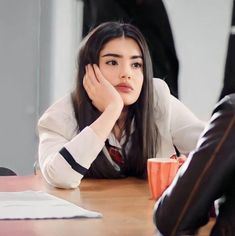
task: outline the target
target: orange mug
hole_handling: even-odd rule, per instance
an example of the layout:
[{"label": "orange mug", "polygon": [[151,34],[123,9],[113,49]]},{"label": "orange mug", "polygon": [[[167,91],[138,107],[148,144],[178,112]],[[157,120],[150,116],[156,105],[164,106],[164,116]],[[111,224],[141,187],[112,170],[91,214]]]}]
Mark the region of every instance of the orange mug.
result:
[{"label": "orange mug", "polygon": [[147,162],[147,166],[148,180],[149,188],[151,193],[152,199],[157,200],[171,183],[175,176],[179,168],[182,164],[182,161],[178,161],[177,159],[173,158],[149,158]]}]

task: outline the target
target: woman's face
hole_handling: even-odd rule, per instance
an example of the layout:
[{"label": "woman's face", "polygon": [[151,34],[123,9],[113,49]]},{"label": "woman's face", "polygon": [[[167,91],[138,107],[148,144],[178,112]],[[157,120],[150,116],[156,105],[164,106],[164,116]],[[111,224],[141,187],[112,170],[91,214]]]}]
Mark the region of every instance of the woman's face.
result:
[{"label": "woman's face", "polygon": [[104,77],[112,84],[122,97],[125,106],[131,105],[136,102],[140,94],[142,87],[144,78],[143,77],[143,59],[141,51],[137,43],[133,39],[129,38],[120,37],[112,40],[105,44],[103,48],[100,52],[99,59],[99,67]]}]

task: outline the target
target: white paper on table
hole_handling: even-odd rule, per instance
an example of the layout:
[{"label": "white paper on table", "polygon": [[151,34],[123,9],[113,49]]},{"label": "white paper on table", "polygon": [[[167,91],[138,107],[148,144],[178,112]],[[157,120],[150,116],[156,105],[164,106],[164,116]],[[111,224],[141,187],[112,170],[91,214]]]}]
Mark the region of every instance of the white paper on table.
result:
[{"label": "white paper on table", "polygon": [[15,219],[56,219],[63,218],[61,219],[70,218],[82,218],[80,217],[93,218],[102,217],[102,214],[98,212],[87,210],[67,201],[49,194],[45,192],[41,191],[33,191],[29,191],[15,192],[0,192],[0,220]]}]

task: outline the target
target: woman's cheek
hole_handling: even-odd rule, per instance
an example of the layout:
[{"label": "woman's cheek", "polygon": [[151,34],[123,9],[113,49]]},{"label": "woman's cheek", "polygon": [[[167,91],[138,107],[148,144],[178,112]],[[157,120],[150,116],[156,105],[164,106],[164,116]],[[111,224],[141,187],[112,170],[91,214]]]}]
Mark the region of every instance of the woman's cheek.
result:
[{"label": "woman's cheek", "polygon": [[108,80],[112,85],[114,82],[115,77],[116,79],[115,73],[116,72],[109,69],[106,70],[103,70],[103,73],[101,70],[101,72],[107,81]]}]

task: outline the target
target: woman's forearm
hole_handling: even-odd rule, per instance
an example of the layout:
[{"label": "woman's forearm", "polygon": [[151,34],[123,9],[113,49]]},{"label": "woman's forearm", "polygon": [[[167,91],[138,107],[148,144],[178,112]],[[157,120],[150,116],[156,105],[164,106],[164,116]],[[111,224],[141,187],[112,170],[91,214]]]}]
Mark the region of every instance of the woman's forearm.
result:
[{"label": "woman's forearm", "polygon": [[121,113],[122,107],[123,107],[121,103],[120,105],[112,105],[108,106],[98,119],[93,122],[90,126],[93,130],[102,140],[104,142],[107,138],[111,132],[115,124]]}]

